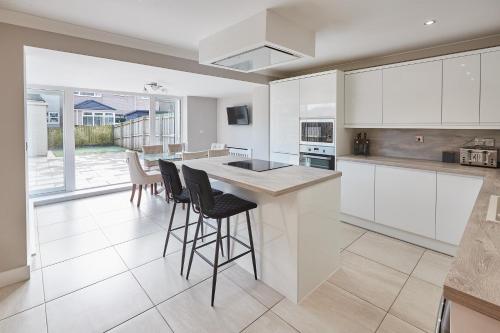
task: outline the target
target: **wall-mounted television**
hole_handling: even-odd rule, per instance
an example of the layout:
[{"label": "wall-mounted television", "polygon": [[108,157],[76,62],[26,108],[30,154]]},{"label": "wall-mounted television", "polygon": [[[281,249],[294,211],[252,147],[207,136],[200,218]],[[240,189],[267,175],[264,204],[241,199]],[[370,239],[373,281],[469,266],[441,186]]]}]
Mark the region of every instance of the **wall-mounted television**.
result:
[{"label": "wall-mounted television", "polygon": [[227,110],[228,124],[231,125],[249,125],[250,122],[248,108],[245,104],[244,106],[240,106],[228,107]]}]

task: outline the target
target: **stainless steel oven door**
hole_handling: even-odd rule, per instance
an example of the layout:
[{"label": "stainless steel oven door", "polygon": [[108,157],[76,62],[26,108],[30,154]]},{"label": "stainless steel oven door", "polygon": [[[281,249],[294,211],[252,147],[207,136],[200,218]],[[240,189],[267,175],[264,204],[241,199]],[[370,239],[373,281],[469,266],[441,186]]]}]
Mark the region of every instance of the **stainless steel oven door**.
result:
[{"label": "stainless steel oven door", "polygon": [[312,167],[324,169],[334,170],[334,156],[323,156],[315,155],[301,154],[300,159],[300,165],[310,167]]},{"label": "stainless steel oven door", "polygon": [[301,135],[300,144],[312,145],[331,146],[335,146],[335,119],[303,119],[300,121]]}]

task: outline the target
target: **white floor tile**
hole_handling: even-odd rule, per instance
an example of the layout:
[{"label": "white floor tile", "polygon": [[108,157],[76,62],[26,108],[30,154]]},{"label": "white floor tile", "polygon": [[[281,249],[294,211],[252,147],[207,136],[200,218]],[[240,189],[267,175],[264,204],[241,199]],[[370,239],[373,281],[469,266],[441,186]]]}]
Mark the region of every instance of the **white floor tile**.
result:
[{"label": "white floor tile", "polygon": [[88,232],[80,235],[69,237],[40,245],[41,256],[42,264],[44,267],[69,259],[101,249],[111,246],[103,233],[99,230]]},{"label": "white floor tile", "polygon": [[280,318],[273,312],[269,311],[262,316],[243,331],[241,333],[263,333],[267,332],[271,333],[295,333],[299,332]]},{"label": "white floor tile", "polygon": [[3,319],[7,317],[39,305],[43,303],[44,299],[42,279],[42,275],[41,270],[31,272],[30,280],[17,283],[1,288],[0,289],[0,319]]},{"label": "white floor tile", "polygon": [[165,321],[156,308],[153,308],[135,317],[124,323],[109,331],[109,333],[135,333],[139,332],[150,333],[167,333],[172,332]]},{"label": "white floor tile", "polygon": [[87,333],[94,332],[102,332],[110,329],[141,313],[152,306],[150,301],[131,273],[127,272],[117,276],[98,283],[91,286],[54,300],[46,304],[47,318],[49,332],[54,333],[61,332],[65,333],[70,332],[74,333],[83,332]]},{"label": "white floor tile", "polygon": [[0,321],[0,332],[11,333],[46,333],[47,331],[46,319],[45,310],[45,305],[40,305],[36,307]]},{"label": "white floor tile", "polygon": [[140,220],[134,220],[116,225],[112,225],[101,229],[112,244],[118,244],[153,233],[163,231],[161,227],[156,224],[152,222],[148,222],[148,219],[144,219]]},{"label": "white floor tile", "polygon": [[41,244],[60,239],[80,234],[97,229],[98,227],[91,216],[66,222],[62,222],[44,226],[39,226],[38,229],[39,241]]},{"label": "white floor tile", "polygon": [[132,270],[132,272],[155,304],[158,304],[196,284],[203,280],[212,276],[212,268],[197,256],[194,257],[189,280],[185,278],[187,270],[189,255],[186,256],[184,272],[184,276],[180,276],[181,258],[181,252],[177,252],[156,260]]},{"label": "white floor tile", "polygon": [[46,300],[51,300],[66,294],[123,272],[128,269],[124,264],[121,259],[113,248],[107,248],[50,266],[43,269]]},{"label": "white floor tile", "polygon": [[255,320],[267,310],[264,306],[247,294],[244,290],[240,288],[222,274],[218,277],[214,308],[210,306],[212,281],[211,279],[207,280],[188,290],[160,304],[158,308],[165,319],[176,333],[191,332],[239,332]]},{"label": "white floor tile", "polygon": [[[134,268],[141,265],[162,257],[166,233],[167,232],[162,231],[126,242],[115,246],[119,254],[129,268]],[[168,245],[167,254],[175,252],[182,248],[181,243],[175,239],[171,238]]]}]

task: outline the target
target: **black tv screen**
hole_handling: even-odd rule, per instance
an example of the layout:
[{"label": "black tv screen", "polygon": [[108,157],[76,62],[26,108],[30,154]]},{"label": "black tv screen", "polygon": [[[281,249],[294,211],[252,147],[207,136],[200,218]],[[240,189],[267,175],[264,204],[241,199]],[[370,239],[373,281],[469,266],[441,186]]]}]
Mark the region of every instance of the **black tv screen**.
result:
[{"label": "black tv screen", "polygon": [[237,106],[233,107],[227,107],[228,124],[231,125],[247,125],[249,124],[249,120],[248,107],[246,106]]}]

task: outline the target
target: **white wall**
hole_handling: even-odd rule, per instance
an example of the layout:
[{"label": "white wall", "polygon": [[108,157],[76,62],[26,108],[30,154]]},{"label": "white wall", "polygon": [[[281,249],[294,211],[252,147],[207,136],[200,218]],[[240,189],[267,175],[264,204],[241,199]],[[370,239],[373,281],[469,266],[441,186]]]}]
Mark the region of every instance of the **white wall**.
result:
[{"label": "white wall", "polygon": [[[234,147],[251,148],[253,151],[253,158],[269,159],[269,86],[256,87],[252,94],[227,97],[217,99],[217,142],[225,143],[229,146]],[[250,112],[250,125],[228,125],[226,107],[248,105]]]},{"label": "white wall", "polygon": [[188,96],[183,99],[182,115],[183,127],[183,140],[186,144],[187,151],[195,151],[206,150],[210,148],[211,143],[217,142],[217,99],[205,97]]}]

